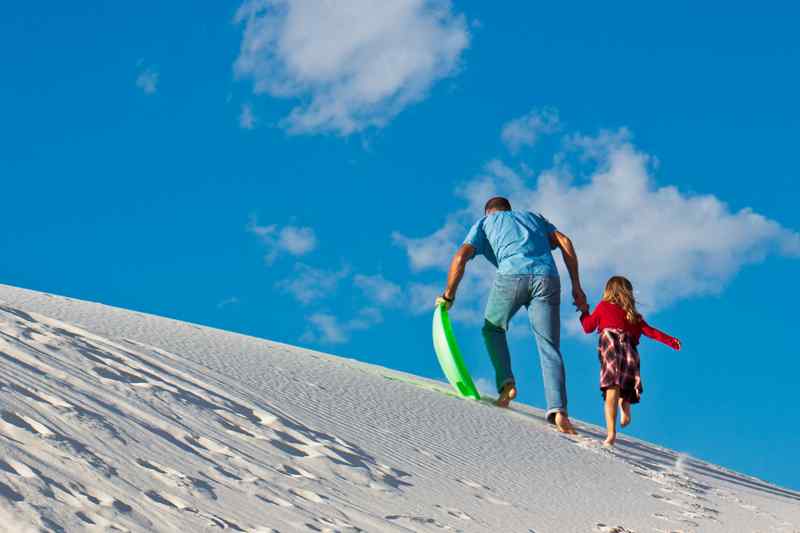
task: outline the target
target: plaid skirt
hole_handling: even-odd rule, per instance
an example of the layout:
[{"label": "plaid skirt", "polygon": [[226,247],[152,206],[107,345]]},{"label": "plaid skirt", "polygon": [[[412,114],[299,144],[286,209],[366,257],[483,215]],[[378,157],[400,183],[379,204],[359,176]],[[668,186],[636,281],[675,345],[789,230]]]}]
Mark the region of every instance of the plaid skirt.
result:
[{"label": "plaid skirt", "polygon": [[640,360],[638,351],[629,334],[622,330],[606,328],[600,334],[599,344],[600,376],[600,388],[605,399],[605,392],[608,388],[619,387],[621,398],[633,404],[639,402],[643,389],[640,373]]}]

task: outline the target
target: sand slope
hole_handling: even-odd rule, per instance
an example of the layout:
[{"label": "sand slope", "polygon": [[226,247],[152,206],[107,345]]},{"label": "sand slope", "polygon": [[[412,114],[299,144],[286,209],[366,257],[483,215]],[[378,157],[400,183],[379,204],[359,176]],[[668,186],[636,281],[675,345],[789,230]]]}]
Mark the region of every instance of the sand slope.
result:
[{"label": "sand slope", "polygon": [[507,411],[450,396],[440,383],[341,358],[163,318],[0,285],[0,377],[0,531],[367,531],[616,532],[671,531],[800,532],[800,494],[624,436],[614,452],[599,447],[599,428],[579,424],[580,438],[566,438],[550,430],[539,410],[523,406]]}]

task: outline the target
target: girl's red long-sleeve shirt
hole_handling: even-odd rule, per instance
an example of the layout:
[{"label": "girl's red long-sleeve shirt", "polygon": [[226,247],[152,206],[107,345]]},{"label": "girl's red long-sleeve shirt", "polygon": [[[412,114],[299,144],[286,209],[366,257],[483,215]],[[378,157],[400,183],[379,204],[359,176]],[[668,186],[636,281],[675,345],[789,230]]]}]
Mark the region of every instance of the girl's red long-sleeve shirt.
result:
[{"label": "girl's red long-sleeve shirt", "polygon": [[642,317],[638,324],[633,324],[627,320],[625,311],[616,304],[602,300],[591,314],[585,313],[581,315],[580,320],[584,330],[587,334],[609,328],[623,330],[631,335],[634,345],[638,345],[642,334],[648,337],[674,348],[678,345],[678,340],[647,324]]}]

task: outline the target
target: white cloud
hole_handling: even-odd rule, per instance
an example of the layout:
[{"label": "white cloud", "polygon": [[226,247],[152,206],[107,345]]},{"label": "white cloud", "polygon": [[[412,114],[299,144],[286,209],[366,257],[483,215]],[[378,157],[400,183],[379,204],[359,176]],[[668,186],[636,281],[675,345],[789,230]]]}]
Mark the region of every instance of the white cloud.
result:
[{"label": "white cloud", "polygon": [[347,328],[349,331],[364,330],[382,322],[383,318],[381,311],[378,309],[373,307],[369,307],[360,310],[358,316],[352,319],[347,322]]},{"label": "white cloud", "polygon": [[[441,295],[446,286],[446,279],[443,275],[440,283],[426,283],[412,282],[407,285],[407,300],[406,307],[407,311],[414,315],[424,315],[433,313],[436,298]],[[452,316],[453,312],[462,320],[466,320],[473,323],[475,320],[474,314],[476,310],[471,308],[467,309],[461,302],[461,295],[465,294],[470,291],[463,291],[459,296],[459,300],[455,306],[450,312]],[[468,286],[472,283],[468,278],[463,281]]]},{"label": "white cloud", "polygon": [[540,136],[555,133],[560,129],[560,123],[558,111],[552,108],[545,108],[541,110],[535,109],[523,116],[510,121],[503,126],[501,136],[503,141],[512,153],[517,153],[521,147],[528,146],[533,146],[539,140]]},{"label": "white cloud", "polygon": [[308,328],[301,338],[302,342],[321,342],[329,344],[339,344],[347,342],[348,336],[343,327],[339,322],[336,316],[325,313],[315,313],[307,318],[309,324]]},{"label": "white cloud", "polygon": [[237,11],[235,21],[245,25],[240,53],[233,67],[237,77],[252,79],[255,93],[266,93],[279,98],[300,98],[303,103],[293,109],[282,124],[292,133],[336,132],[344,136],[371,127],[381,127],[410,104],[422,99],[436,81],[452,74],[458,68],[459,58],[470,41],[464,16],[453,12],[450,0],[397,0],[388,2],[369,0],[312,1],[308,0],[246,0]]},{"label": "white cloud", "polygon": [[375,308],[366,308],[361,311],[357,317],[343,322],[335,315],[328,313],[315,313],[308,317],[308,327],[301,338],[303,342],[330,344],[342,344],[348,342],[351,332],[368,329],[382,322],[383,318],[381,312]]},{"label": "white cloud", "polygon": [[408,285],[408,309],[413,314],[422,314],[433,311],[435,299],[443,292],[444,286],[444,282],[439,284],[431,283],[423,283],[413,282]]},{"label": "white cloud", "polygon": [[282,253],[287,253],[294,256],[306,255],[316,249],[317,243],[316,234],[312,228],[289,225],[282,227],[274,224],[266,226],[259,225],[256,217],[251,217],[246,229],[256,235],[266,246],[268,251],[265,256],[265,261],[270,265]]},{"label": "white cloud", "polygon": [[304,255],[310,252],[315,248],[317,243],[315,234],[313,229],[306,227],[286,226],[280,230],[278,245],[283,249],[295,256]]},{"label": "white cloud", "polygon": [[[413,315],[420,315],[429,314],[433,311],[435,300],[442,292],[445,287],[445,280],[443,276],[440,283],[424,283],[413,281],[403,286],[388,280],[379,275],[375,276],[355,275],[354,284],[362,290],[366,296],[376,304],[384,308],[401,308]],[[467,288],[466,292],[474,292],[473,285],[482,283],[486,280],[491,283],[491,276],[485,276],[490,267],[479,265],[471,270],[472,276],[464,281],[462,286]],[[468,306],[461,306],[459,300],[459,305],[451,311],[460,319],[474,322],[482,319],[478,312]]]},{"label": "white cloud", "polygon": [[239,118],[239,124],[242,129],[251,130],[255,127],[256,119],[253,113],[252,106],[246,103],[241,106],[241,110]]},{"label": "white cloud", "polygon": [[139,73],[136,79],[136,86],[142,90],[146,94],[150,95],[156,93],[159,80],[159,72],[152,67],[149,67]]},{"label": "white cloud", "polygon": [[386,279],[381,275],[366,276],[360,274],[355,276],[353,281],[356,286],[362,290],[367,297],[380,304],[388,306],[393,306],[398,304],[401,300],[402,290],[400,286]]},{"label": "white cloud", "polygon": [[462,225],[458,221],[450,220],[443,227],[427,237],[421,238],[410,238],[398,232],[393,232],[392,237],[394,243],[404,248],[409,256],[411,266],[413,270],[418,271],[433,267],[439,267],[447,265],[466,234]]},{"label": "white cloud", "polygon": [[[735,211],[714,195],[685,193],[673,186],[659,186],[653,177],[654,159],[634,146],[626,129],[592,136],[572,136],[566,141],[565,152],[556,156],[557,166],[531,178],[499,161],[491,161],[483,174],[465,184],[457,192],[468,204],[465,208],[449,215],[443,227],[427,237],[411,239],[395,233],[394,240],[406,248],[412,270],[431,268],[446,272],[452,251],[472,223],[480,216],[486,199],[497,194],[509,197],[515,209],[541,212],[573,239],[580,259],[582,281],[591,301],[596,301],[607,278],[615,274],[627,275],[633,282],[644,310],[656,310],[681,299],[720,292],[743,267],[762,260],[771,253],[800,257],[800,234],[747,208]],[[455,309],[467,306],[466,316],[477,318],[491,281],[491,271],[475,273],[487,262],[480,259],[470,263]],[[569,165],[577,165],[583,178],[576,178]],[[566,314],[570,299],[566,296],[563,300]],[[569,289],[569,279],[563,275],[565,290]]]},{"label": "white cloud", "polygon": [[345,268],[338,271],[329,271],[312,267],[302,263],[297,263],[294,267],[294,271],[292,276],[277,283],[278,288],[292,295],[300,302],[306,305],[329,296],[336,292],[339,283],[349,275],[349,271]]},{"label": "white cloud", "polygon": [[497,395],[496,386],[494,379],[483,377],[479,377],[474,380],[474,384],[481,395]]},{"label": "white cloud", "polygon": [[221,309],[234,305],[238,304],[240,301],[240,299],[236,297],[231,297],[221,300],[217,305],[217,309]]}]

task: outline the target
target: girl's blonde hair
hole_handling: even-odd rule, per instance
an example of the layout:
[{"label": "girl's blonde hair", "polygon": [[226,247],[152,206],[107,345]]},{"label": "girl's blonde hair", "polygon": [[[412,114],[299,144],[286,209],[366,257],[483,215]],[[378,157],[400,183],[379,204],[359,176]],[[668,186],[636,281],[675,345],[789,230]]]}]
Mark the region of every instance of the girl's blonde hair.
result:
[{"label": "girl's blonde hair", "polygon": [[620,276],[612,276],[607,283],[603,295],[602,300],[616,304],[625,311],[627,320],[633,324],[640,323],[641,317],[636,308],[636,303],[631,282],[627,278]]}]

